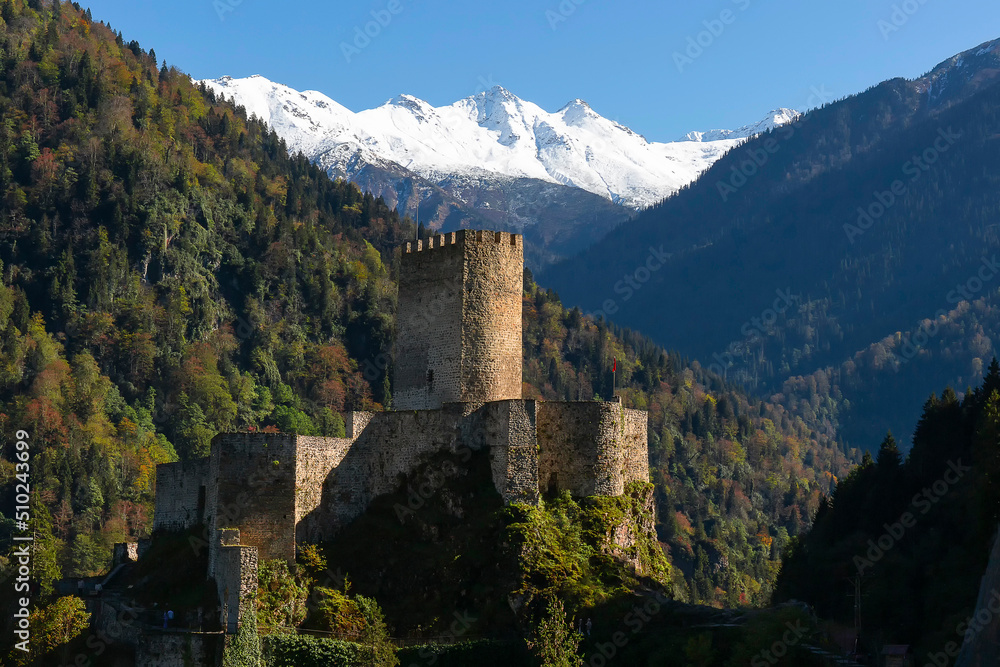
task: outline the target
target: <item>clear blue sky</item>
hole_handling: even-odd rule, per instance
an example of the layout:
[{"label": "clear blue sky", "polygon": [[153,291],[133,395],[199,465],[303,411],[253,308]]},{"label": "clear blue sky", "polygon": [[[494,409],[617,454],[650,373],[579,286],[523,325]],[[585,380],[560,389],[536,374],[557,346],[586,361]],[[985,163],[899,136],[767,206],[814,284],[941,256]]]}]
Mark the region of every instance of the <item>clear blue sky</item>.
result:
[{"label": "clear blue sky", "polygon": [[[840,0],[831,3],[796,0],[710,0],[706,2],[641,2],[634,0],[562,0],[533,0],[446,2],[431,0],[385,0],[265,2],[261,0],[94,0],[88,4],[95,16],[195,78],[260,74],[298,89],[318,89],[355,111],[375,106],[400,93],[409,93],[439,106],[470,95],[486,85],[498,84],[552,112],[574,98],[586,99],[596,111],[658,141],[671,140],[690,130],[734,127],[760,118],[773,107],[805,108],[814,88],[842,97],[894,76],[914,77],[954,54],[1000,36],[1000,3],[992,0]],[[720,16],[728,20],[717,37],[707,32],[700,39],[707,47],[680,72],[673,56]],[[354,47],[355,31],[373,20],[372,11],[389,24],[367,26],[376,35],[364,48],[345,57],[342,44]],[[888,32],[895,6],[905,4],[913,14],[897,13],[898,30]]]}]

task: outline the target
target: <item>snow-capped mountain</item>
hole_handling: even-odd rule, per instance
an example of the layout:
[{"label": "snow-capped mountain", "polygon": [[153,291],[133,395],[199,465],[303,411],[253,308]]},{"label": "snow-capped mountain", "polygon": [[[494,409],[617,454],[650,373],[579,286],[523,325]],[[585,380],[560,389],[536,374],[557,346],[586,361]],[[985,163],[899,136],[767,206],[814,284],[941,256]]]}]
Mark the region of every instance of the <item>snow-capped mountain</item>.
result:
[{"label": "snow-capped mountain", "polygon": [[400,95],[373,109],[354,112],[317,91],[300,92],[260,76],[239,79],[228,77],[203,81],[206,86],[267,123],[286,142],[291,152],[301,152],[334,177],[347,179],[436,231],[476,226],[516,231],[525,235],[526,262],[533,270],[588,247],[637,211],[677,192],[743,139],[796,118],[798,113],[781,108],[758,123],[738,129],[692,133],[679,142],[654,143],[617,122],[604,118],[578,98],[552,114],[498,86],[446,106],[435,107],[411,95]]},{"label": "snow-capped mountain", "polygon": [[476,180],[497,178],[532,179],[580,188],[632,209],[645,207],[662,199],[689,183],[717,159],[744,138],[795,119],[798,113],[785,109],[772,112],[761,122],[732,131],[693,132],[679,142],[653,143],[617,122],[604,118],[578,98],[552,114],[498,86],[447,106],[435,107],[411,95],[401,95],[376,108],[355,113],[317,91],[300,92],[260,76],[239,79],[228,77],[205,81],[206,85],[268,123],[288,144],[291,151],[301,151],[335,176],[350,177],[364,165],[394,163],[434,183],[459,176]]},{"label": "snow-capped mountain", "polygon": [[759,122],[743,126],[735,130],[712,130],[705,132],[693,131],[683,136],[680,141],[711,142],[731,140],[742,140],[762,133],[795,121],[801,116],[800,112],[791,109],[781,108],[770,112],[766,117]]}]

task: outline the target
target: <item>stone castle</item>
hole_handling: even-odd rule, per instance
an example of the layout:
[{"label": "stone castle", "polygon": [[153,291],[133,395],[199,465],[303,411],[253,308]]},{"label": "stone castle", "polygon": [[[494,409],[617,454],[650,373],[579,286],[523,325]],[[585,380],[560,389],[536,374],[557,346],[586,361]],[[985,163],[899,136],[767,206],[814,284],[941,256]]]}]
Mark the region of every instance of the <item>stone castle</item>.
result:
[{"label": "stone castle", "polygon": [[623,408],[619,400],[607,402],[547,402],[522,399],[522,344],[523,242],[520,235],[477,230],[463,230],[405,244],[401,255],[394,375],[394,410],[376,413],[354,412],[345,414],[345,439],[257,433],[220,434],[213,440],[210,456],[199,460],[157,465],[154,531],[182,531],[201,525],[207,527],[209,574],[216,582],[228,632],[235,632],[243,597],[256,589],[257,559],[295,559],[296,545],[332,539],[339,530],[361,514],[377,496],[398,491],[407,476],[435,454],[468,450],[488,452],[493,482],[505,503],[537,503],[542,493],[568,491],[575,496],[621,495],[629,481],[648,481],[647,412]]}]

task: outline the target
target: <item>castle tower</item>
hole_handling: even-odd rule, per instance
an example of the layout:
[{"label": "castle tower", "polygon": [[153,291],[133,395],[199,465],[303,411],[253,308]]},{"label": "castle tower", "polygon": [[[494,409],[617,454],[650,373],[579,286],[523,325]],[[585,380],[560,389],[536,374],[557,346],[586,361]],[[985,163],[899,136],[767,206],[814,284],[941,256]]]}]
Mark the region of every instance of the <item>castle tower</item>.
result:
[{"label": "castle tower", "polygon": [[400,268],[393,404],[396,410],[438,409],[445,402],[485,402],[521,398],[522,368],[522,342],[523,244],[521,235],[479,230],[461,230],[406,244],[403,249]]}]

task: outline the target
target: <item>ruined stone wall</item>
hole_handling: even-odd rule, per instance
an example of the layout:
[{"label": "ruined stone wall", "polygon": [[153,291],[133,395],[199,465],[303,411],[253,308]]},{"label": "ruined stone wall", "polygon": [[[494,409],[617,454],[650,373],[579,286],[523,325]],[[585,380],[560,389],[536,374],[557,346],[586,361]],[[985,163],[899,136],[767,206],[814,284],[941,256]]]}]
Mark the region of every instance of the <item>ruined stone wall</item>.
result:
[{"label": "ruined stone wall", "polygon": [[207,458],[192,461],[161,464],[156,466],[156,481],[154,519],[153,530],[185,530],[199,523],[204,517],[199,514],[199,500],[200,490],[206,486],[209,475],[209,462]]},{"label": "ruined stone wall", "polygon": [[624,409],[618,401],[602,402],[539,403],[536,412],[537,435],[539,448],[539,484],[543,492],[568,490],[575,496],[604,495],[621,495],[627,483],[634,480],[648,481],[647,412]]},{"label": "ruined stone wall", "polygon": [[297,436],[289,434],[235,433],[218,435],[212,442],[212,467],[218,471],[214,480],[216,489],[210,526],[213,536],[218,528],[239,528],[242,544],[257,547],[262,559],[282,558],[291,561],[295,558],[296,480],[297,455],[296,444]]},{"label": "ruined stone wall", "polygon": [[255,604],[254,597],[258,583],[258,551],[257,547],[240,544],[241,535],[239,531],[230,529],[221,531],[215,536],[218,543],[215,564],[214,576],[220,605],[220,620],[227,633],[233,634],[237,631],[241,616],[248,606]]},{"label": "ruined stone wall", "polygon": [[484,402],[522,398],[522,352],[523,243],[520,235],[476,230],[465,232],[464,254],[465,263],[461,341],[462,361],[461,393],[463,401]]},{"label": "ruined stone wall", "polygon": [[406,244],[401,256],[397,320],[397,332],[394,360],[393,404],[398,410],[418,410],[438,408],[445,402],[461,400],[461,322],[464,260],[463,245],[458,242],[458,233],[452,233]]}]

